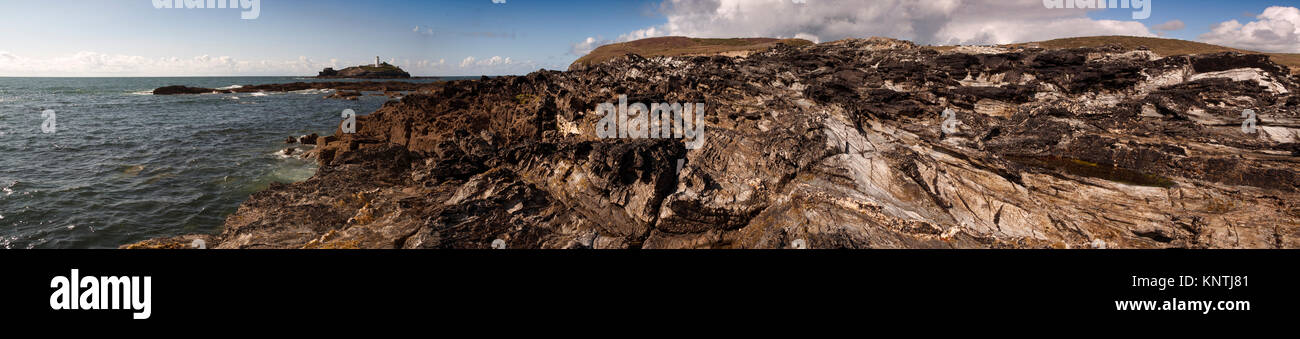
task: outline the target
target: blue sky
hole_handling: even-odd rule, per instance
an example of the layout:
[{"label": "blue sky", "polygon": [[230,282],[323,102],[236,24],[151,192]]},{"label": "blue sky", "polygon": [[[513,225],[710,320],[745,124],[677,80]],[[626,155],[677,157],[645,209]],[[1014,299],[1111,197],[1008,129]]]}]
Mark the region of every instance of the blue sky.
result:
[{"label": "blue sky", "polygon": [[[1165,37],[1196,41],[1198,36],[1209,31],[1211,26],[1223,22],[1230,20],[1248,21],[1270,6],[1300,6],[1300,1],[1233,0],[1229,1],[1183,0],[1155,0],[1153,4],[1150,18],[1140,21],[1150,26],[1161,24],[1173,20],[1179,20],[1185,23],[1186,28],[1179,31],[1170,32]],[[1109,9],[1090,13],[1090,17],[1101,19],[1126,20],[1132,20],[1132,10],[1122,9]]]},{"label": "blue sky", "polygon": [[[1251,0],[1229,1],[1193,1],[1153,0],[1151,18],[1133,21],[1130,9],[1090,11],[1046,10],[1039,0],[985,0],[883,1],[807,0],[802,5],[779,0],[685,0],[583,1],[474,0],[428,1],[260,0],[260,17],[242,21],[239,9],[157,9],[151,0],[85,0],[33,1],[1,0],[5,9],[0,17],[0,76],[310,75],[321,67],[370,63],[378,55],[420,75],[522,74],[539,69],[563,69],[583,52],[603,43],[660,35],[805,37],[823,42],[845,37],[886,36],[928,43],[997,43],[1078,35],[1117,34],[1158,35],[1189,40],[1213,40],[1262,49],[1285,49],[1292,37],[1284,35],[1269,41],[1246,41],[1239,36],[1259,36],[1250,27],[1204,37],[1214,25],[1233,20],[1248,24],[1270,6],[1297,7],[1295,2]],[[1186,28],[1162,32],[1151,28],[1178,19]],[[1277,11],[1267,27],[1277,27],[1290,12]]]}]

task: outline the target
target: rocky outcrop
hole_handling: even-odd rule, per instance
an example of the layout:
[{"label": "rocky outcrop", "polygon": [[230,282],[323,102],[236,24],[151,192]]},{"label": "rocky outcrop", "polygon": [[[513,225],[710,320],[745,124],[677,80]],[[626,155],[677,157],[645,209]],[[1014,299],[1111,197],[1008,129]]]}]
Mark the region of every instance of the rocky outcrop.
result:
[{"label": "rocky outcrop", "polygon": [[152,91],[152,94],[157,95],[168,95],[191,94],[229,93],[229,91],[206,88],[202,88],[183,86],[178,85],[176,86],[167,86],[158,88]]},{"label": "rocky outcrop", "polygon": [[386,63],[382,63],[376,66],[357,66],[345,68],[341,70],[336,70],[332,68],[326,68],[319,73],[317,78],[354,78],[375,79],[398,78],[411,78],[411,75],[399,67]]},{"label": "rocky outcrop", "polygon": [[301,136],[298,140],[298,142],[305,145],[315,145],[320,136],[316,133],[311,133],[313,134]]},{"label": "rocky outcrop", "polygon": [[[1027,48],[964,49],[942,52],[901,41],[873,38],[795,47],[783,45],[744,57],[621,57],[575,72],[540,71],[524,76],[454,82],[386,104],[375,113],[358,117],[356,132],[320,138],[309,154],[322,162],[318,173],[306,182],[274,186],[251,196],[226,222],[222,233],[150,240],[131,246],[179,248],[198,239],[215,248],[493,248],[662,248],[1300,248],[1300,181],[1295,132],[1300,129],[1300,88],[1287,69],[1264,58],[1236,53],[1170,57],[1116,47],[1046,50]],[[634,103],[705,103],[705,140],[698,149],[688,149],[682,139],[600,139],[598,103],[618,103],[619,94]]]}]

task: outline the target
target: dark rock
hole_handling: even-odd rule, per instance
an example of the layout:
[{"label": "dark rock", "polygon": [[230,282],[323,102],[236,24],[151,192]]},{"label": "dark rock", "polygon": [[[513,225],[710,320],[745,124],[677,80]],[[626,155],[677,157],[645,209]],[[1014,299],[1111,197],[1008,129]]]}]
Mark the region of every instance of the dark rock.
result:
[{"label": "dark rock", "polygon": [[182,86],[166,86],[154,90],[151,94],[158,95],[166,95],[189,94],[199,94],[222,93],[229,93],[229,91],[219,90],[207,88],[201,88]]},{"label": "dark rock", "polygon": [[328,143],[333,142],[338,140],[338,138],[334,136],[327,136],[318,138],[317,139],[316,145],[319,147],[323,147],[327,145]]},{"label": "dark rock", "polygon": [[347,68],[340,70],[335,70],[332,68],[326,68],[319,73],[317,78],[355,78],[374,79],[397,78],[411,78],[410,74],[398,67],[385,62],[378,65],[356,66]]},{"label": "dark rock", "polygon": [[319,137],[317,133],[311,133],[313,134],[303,136],[298,139],[298,142],[305,145],[315,145]]},{"label": "dark rock", "polygon": [[[525,75],[450,82],[426,88],[357,118],[357,133],[320,137],[308,155],[322,164],[314,178],[253,194],[208,243],[214,248],[488,248],[496,239],[518,248],[1300,248],[1300,166],[1294,133],[1299,125],[1296,79],[1265,58],[1236,54],[1159,57],[1148,51],[1112,47],[1053,50],[1030,48],[940,52],[903,41],[877,38],[845,40],[802,47],[781,45],[743,57],[620,57],[571,72],[540,71]],[[699,149],[689,149],[681,139],[597,139],[597,104],[617,102],[620,93],[633,103],[705,103],[706,139]],[[1248,108],[1258,112],[1260,131],[1243,133],[1241,111]],[[940,117],[946,109],[953,109],[953,122]]]}]

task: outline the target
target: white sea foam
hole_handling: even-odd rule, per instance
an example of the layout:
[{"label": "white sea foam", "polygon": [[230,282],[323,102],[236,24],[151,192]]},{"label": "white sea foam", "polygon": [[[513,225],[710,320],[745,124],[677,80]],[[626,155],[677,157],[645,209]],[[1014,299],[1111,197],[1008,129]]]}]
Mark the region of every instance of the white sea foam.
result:
[{"label": "white sea foam", "polygon": [[219,90],[231,90],[241,88],[243,88],[243,86],[239,85],[231,85],[231,86],[216,88]]},{"label": "white sea foam", "polygon": [[277,151],[270,154],[281,159],[302,159],[306,152],[311,150],[315,148],[315,145],[297,145],[292,155],[285,155],[282,150]]},{"label": "white sea foam", "polygon": [[153,95],[153,90],[144,90],[146,91],[141,91],[131,92],[128,94],[137,95]]},{"label": "white sea foam", "polygon": [[250,94],[252,96],[259,97],[263,96],[267,96],[268,94],[264,92],[255,92]]},{"label": "white sea foam", "polygon": [[290,93],[301,94],[321,94],[330,93],[336,91],[333,89],[307,89],[303,90],[293,91]]}]

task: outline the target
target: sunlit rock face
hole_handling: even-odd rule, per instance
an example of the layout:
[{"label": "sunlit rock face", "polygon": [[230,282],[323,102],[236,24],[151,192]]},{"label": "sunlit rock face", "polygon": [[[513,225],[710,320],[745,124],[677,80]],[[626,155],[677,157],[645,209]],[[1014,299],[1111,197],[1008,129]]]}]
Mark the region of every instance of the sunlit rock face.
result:
[{"label": "sunlit rock face", "polygon": [[[321,139],[311,153],[323,163],[314,179],[257,193],[227,220],[223,233],[152,240],[134,246],[165,246],[201,238],[216,248],[491,248],[615,248],[1300,248],[1300,165],[1297,161],[1300,100],[1296,78],[1264,57],[1236,54],[1165,56],[1113,47],[1059,50],[958,48],[943,52],[902,41],[874,38],[797,47],[783,46],[745,56],[645,58],[630,55],[572,72],[541,71],[525,76],[454,82],[405,97],[357,120],[357,133]],[[621,94],[636,103],[704,103],[704,141],[694,149],[682,138],[600,138],[598,104],[616,103]]]}]

